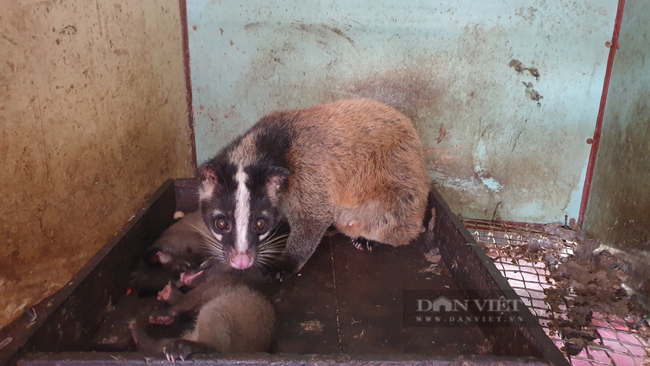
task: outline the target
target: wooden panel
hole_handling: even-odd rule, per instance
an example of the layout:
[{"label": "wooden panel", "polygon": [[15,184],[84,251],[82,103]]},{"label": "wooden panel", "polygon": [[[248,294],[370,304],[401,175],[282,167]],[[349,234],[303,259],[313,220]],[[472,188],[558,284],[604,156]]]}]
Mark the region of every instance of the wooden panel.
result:
[{"label": "wooden panel", "polygon": [[173,188],[173,181],[169,180],[162,185],[132,219],[90,260],[64,288],[36,307],[38,315],[32,325],[27,315],[22,316],[1,330],[0,336],[14,338],[7,347],[0,349],[0,363],[6,362],[15,356],[21,346],[20,352],[55,352],[84,350],[85,344],[90,340],[112,308],[126,292],[127,281],[131,272],[139,260],[144,248],[152,243],[172,221],[175,198]]},{"label": "wooden panel", "polygon": [[0,298],[0,328],[19,315],[25,307],[32,307],[42,299],[62,288],[119,229],[166,179],[191,175],[191,153],[187,122],[179,5],[177,0],[143,1],[22,1],[0,1],[0,143],[0,280],[2,287]]}]

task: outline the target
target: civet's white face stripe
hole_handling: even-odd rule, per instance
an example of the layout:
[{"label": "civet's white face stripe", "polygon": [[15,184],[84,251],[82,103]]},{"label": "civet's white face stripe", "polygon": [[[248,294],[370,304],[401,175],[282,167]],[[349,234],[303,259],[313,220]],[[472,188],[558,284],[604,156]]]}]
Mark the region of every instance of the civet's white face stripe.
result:
[{"label": "civet's white face stripe", "polygon": [[238,254],[243,254],[248,250],[247,235],[249,225],[250,209],[250,192],[245,184],[248,179],[247,175],[243,170],[242,165],[238,165],[238,170],[235,176],[235,179],[237,183],[237,187],[235,195],[236,199],[235,216],[235,220],[234,224],[236,231],[236,239],[235,248]]}]

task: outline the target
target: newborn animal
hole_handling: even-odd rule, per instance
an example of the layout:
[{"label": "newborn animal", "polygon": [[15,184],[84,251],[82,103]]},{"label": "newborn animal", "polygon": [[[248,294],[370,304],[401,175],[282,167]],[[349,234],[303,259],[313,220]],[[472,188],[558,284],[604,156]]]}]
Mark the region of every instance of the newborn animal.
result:
[{"label": "newborn animal", "polygon": [[174,296],[167,296],[165,300],[172,305],[165,314],[151,316],[149,320],[154,323],[169,324],[180,313],[198,311],[194,328],[178,339],[153,340],[138,328],[134,321],[129,324],[132,335],[141,350],[159,352],[164,352],[168,360],[187,359],[191,354],[202,353],[250,353],[267,351],[270,345],[275,319],[275,312],[269,300],[255,289],[240,276],[230,270],[222,270],[217,263],[209,272],[203,283],[185,294],[174,292]]}]

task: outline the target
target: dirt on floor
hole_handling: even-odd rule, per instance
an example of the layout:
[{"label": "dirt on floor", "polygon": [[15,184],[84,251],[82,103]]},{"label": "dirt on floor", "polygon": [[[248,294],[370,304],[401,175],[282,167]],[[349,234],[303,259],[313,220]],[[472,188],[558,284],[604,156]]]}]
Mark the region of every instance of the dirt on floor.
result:
[{"label": "dirt on floor", "polygon": [[574,222],[532,226],[526,228],[510,226],[505,224],[475,220],[464,220],[467,227],[494,232],[500,230],[511,232],[503,236],[507,240],[492,239],[492,242],[479,240],[479,245],[496,261],[506,261],[518,266],[520,261],[531,263],[544,263],[548,273],[546,280],[550,286],[545,291],[545,300],[550,309],[550,320],[547,324],[551,336],[558,334],[564,341],[563,351],[570,355],[576,355],[589,344],[602,339],[592,322],[594,312],[606,318],[613,317],[634,322],[631,326],[647,339],[650,335],[650,328],[647,321],[650,287],[650,261],[645,253],[638,253],[631,255],[603,245],[597,240],[585,239],[579,227]]}]

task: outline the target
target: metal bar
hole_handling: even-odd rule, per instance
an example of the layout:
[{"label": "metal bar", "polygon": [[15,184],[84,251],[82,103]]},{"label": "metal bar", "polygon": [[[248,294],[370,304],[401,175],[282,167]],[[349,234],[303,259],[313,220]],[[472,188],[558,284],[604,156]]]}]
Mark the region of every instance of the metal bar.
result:
[{"label": "metal bar", "polygon": [[190,57],[189,46],[189,33],[187,17],[187,11],[186,0],[179,0],[181,26],[182,30],[182,46],[186,95],[186,99],[187,107],[186,111],[187,115],[187,123],[190,134],[189,139],[190,139],[192,164],[193,169],[197,169],[197,158],[195,132],[195,125],[193,109],[193,99],[191,77]]},{"label": "metal bar", "polygon": [[[500,296],[520,300],[494,263],[477,244],[473,237],[451,210],[435,188],[432,188],[432,212],[435,223],[433,232],[429,233],[439,248],[442,259],[450,269],[451,273],[459,287],[468,290],[477,289],[491,291],[497,299]],[[527,308],[520,313],[524,321],[519,324],[515,324],[509,329],[499,329],[500,334],[492,333],[493,329],[484,328],[484,333],[495,341],[493,350],[507,354],[517,354],[525,344],[532,344],[535,348],[526,350],[554,365],[570,365],[563,355],[543,331],[537,320]],[[453,262],[457,262],[457,266],[453,266]]]},{"label": "metal bar", "polygon": [[625,0],[619,0],[617,12],[607,65],[600,105],[596,123],[595,131],[592,140],[592,144],[586,174],[578,220],[578,226],[582,227],[587,206],[596,162],[599,144],[601,137],[602,127],[608,92],[616,51],[620,47],[619,42],[619,38],[625,4]]},{"label": "metal bar", "polygon": [[[330,354],[319,355],[315,354],[284,354],[280,355],[266,354],[255,354],[253,355],[230,355],[226,357],[217,355],[196,355],[191,361],[193,365],[203,366],[220,365],[287,365],[292,366],[314,364],[325,366],[334,365],[359,365],[366,366],[379,365],[386,366],[395,365],[403,366],[436,365],[458,366],[463,365],[507,366],[524,365],[546,365],[538,359],[523,357],[468,356],[464,357],[443,357],[433,358],[429,356],[417,355],[364,355]],[[73,365],[96,366],[108,366],[112,365],[127,366],[145,366],[168,364],[173,364],[158,356],[154,359],[154,355],[141,353],[101,353],[96,353],[29,354],[23,359],[18,362],[18,366],[66,366]]]}]

